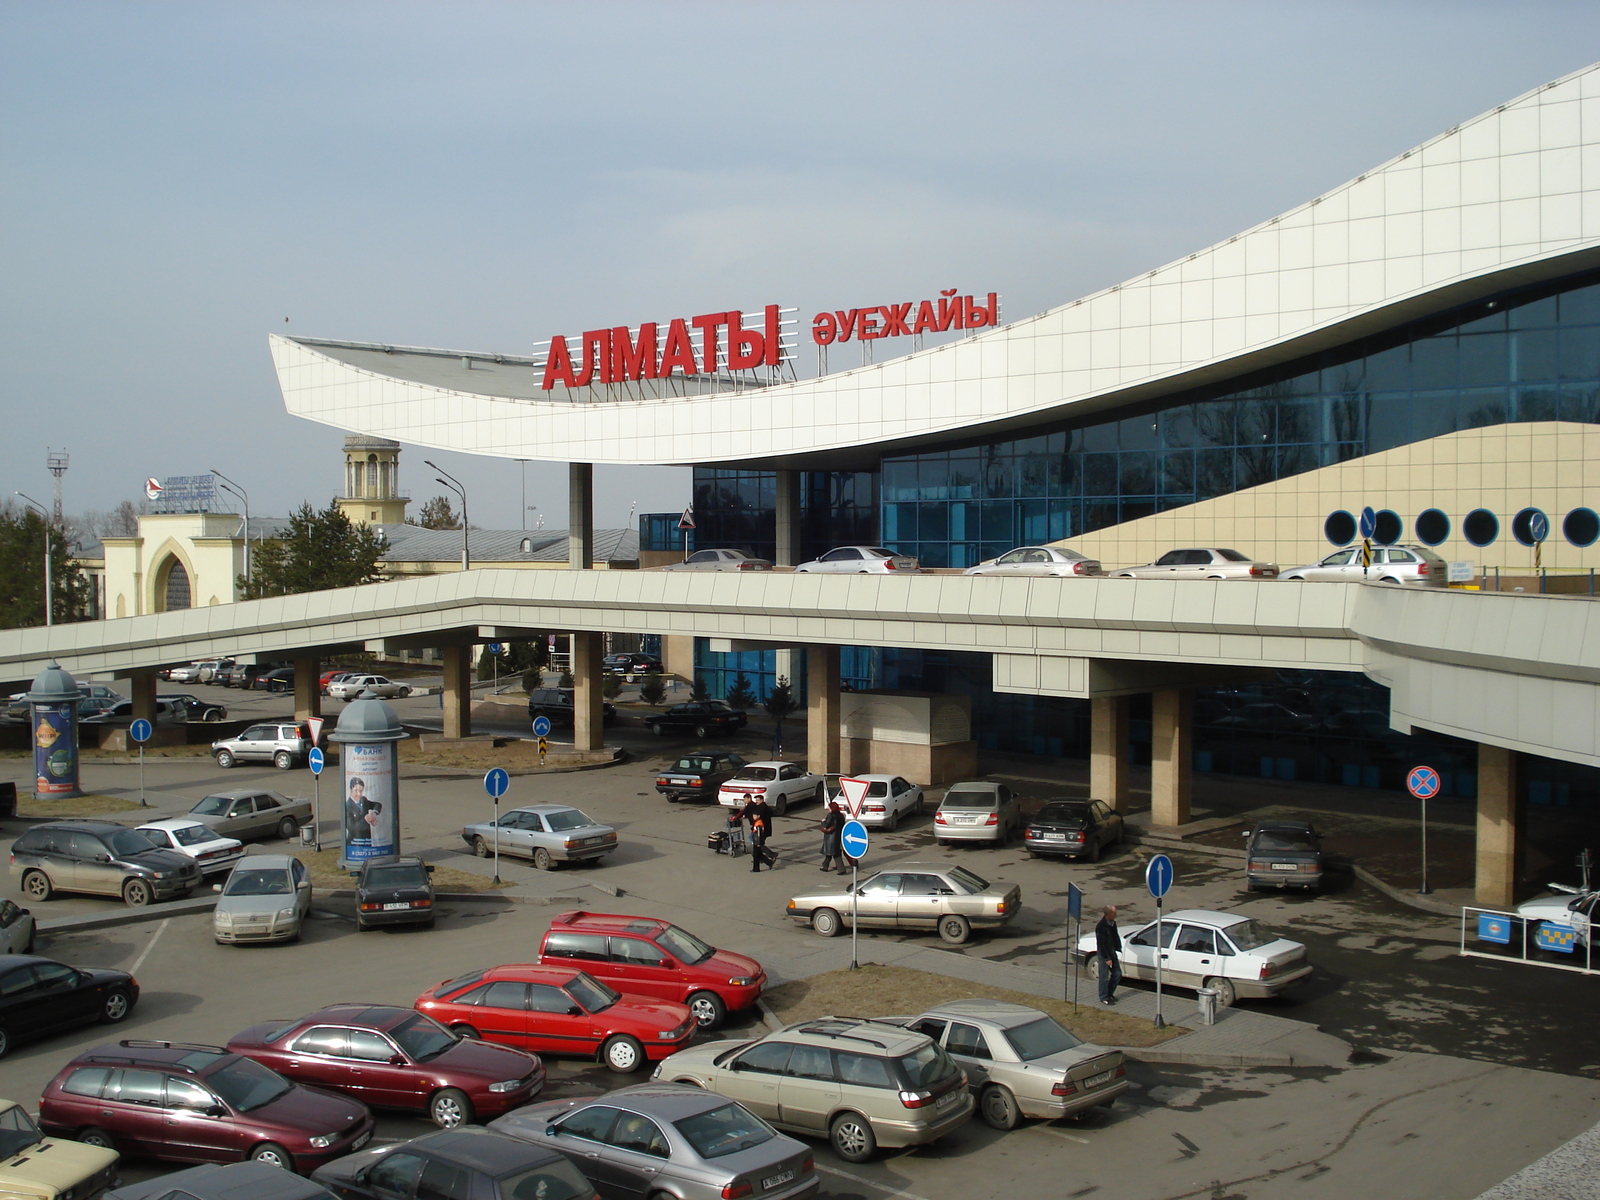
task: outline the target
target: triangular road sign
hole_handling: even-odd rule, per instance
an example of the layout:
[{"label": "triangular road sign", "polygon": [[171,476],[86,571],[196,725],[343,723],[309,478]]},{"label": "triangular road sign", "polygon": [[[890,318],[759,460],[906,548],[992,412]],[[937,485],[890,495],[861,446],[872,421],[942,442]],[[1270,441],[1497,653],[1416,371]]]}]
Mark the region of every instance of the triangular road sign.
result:
[{"label": "triangular road sign", "polygon": [[321,735],[324,724],[324,717],[309,717],[306,721],[310,734],[310,741],[313,746],[319,746],[321,742]]},{"label": "triangular road sign", "polygon": [[841,791],[847,811],[852,818],[859,817],[871,780],[846,777],[841,777],[839,781]]},{"label": "triangular road sign", "polygon": [[681,531],[687,531],[696,529],[692,505],[684,510],[677,527]]}]

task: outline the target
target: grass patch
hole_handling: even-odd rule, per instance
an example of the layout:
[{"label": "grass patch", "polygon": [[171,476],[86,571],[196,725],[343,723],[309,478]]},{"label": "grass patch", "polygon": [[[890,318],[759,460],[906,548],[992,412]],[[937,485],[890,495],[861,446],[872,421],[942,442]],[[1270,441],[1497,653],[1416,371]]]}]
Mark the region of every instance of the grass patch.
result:
[{"label": "grass patch", "polygon": [[[19,789],[17,816],[38,819],[52,819],[102,816],[115,813],[125,813],[139,808],[138,797],[91,794],[69,799],[31,799]],[[152,807],[149,814],[151,819],[156,819],[163,815]]]},{"label": "grass patch", "polygon": [[[400,743],[400,759],[403,764],[479,770],[498,766],[514,770],[535,770],[540,766],[536,740],[516,740],[496,749],[490,741],[422,750],[419,739]],[[552,747],[547,759],[547,767],[565,766],[607,760],[613,752],[611,748],[601,751],[579,754],[567,747],[562,749]]]},{"label": "grass patch", "polygon": [[[307,850],[298,851],[293,854],[308,868],[314,889],[349,889],[354,887],[354,877],[338,866],[339,851],[336,847],[318,852]],[[490,892],[513,885],[508,881],[496,886],[490,878],[473,874],[443,865],[437,865],[433,874],[434,888],[440,892]]]},{"label": "grass patch", "polygon": [[[1135,1047],[1153,1046],[1189,1030],[1174,1025],[1158,1031],[1149,1021],[1124,1015],[1097,1005],[1080,1005],[902,967],[868,964],[855,971],[840,969],[807,979],[788,982],[766,991],[762,997],[782,1021],[790,1023],[827,1015],[865,1017],[901,1014],[915,1015],[941,1003],[977,997],[1009,1001],[1046,1012],[1079,1037],[1094,1044]],[[1092,996],[1096,984],[1086,979],[1084,985]]]}]

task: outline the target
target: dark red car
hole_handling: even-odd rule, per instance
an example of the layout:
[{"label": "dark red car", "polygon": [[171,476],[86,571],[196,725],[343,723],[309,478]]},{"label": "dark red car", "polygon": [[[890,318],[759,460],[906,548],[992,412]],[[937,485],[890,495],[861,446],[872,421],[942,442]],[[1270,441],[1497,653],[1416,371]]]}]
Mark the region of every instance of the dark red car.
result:
[{"label": "dark red car", "polygon": [[757,960],[710,946],[680,928],[658,918],[593,913],[577,910],[557,915],[544,937],[539,962],[545,966],[575,965],[621,993],[652,997],[687,1004],[701,1029],[716,1029],[727,1013],[754,1005],[766,982],[766,974]]},{"label": "dark red car", "polygon": [[520,964],[475,971],[444,982],[419,997],[415,1008],[464,1035],[548,1054],[598,1056],[609,1068],[621,1073],[633,1072],[686,1046],[697,1026],[694,1016],[685,1005],[616,992],[578,968]]},{"label": "dark red car", "polygon": [[419,1012],[391,1006],[340,1004],[321,1009],[299,1019],[255,1025],[232,1037],[227,1049],[266,1065],[289,1079],[343,1092],[373,1107],[425,1112],[436,1125],[446,1128],[501,1114],[530,1102],[543,1088],[547,1074],[539,1057],[526,1051],[465,1038]]},{"label": "dark red car", "polygon": [[159,1041],[126,1040],[78,1055],[49,1083],[40,1099],[40,1125],[46,1133],[141,1156],[185,1162],[227,1162],[254,1159],[303,1173],[362,1148],[371,1138],[375,1121],[366,1106],[347,1097],[293,1083],[264,1066],[220,1047]]}]

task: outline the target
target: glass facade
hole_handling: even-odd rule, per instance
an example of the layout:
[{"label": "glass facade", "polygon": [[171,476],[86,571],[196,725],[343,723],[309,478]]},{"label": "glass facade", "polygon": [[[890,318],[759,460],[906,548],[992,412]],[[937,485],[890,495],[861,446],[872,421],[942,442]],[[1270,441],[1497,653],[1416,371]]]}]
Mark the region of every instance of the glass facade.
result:
[{"label": "glass facade", "polygon": [[[703,546],[739,549],[765,559],[775,558],[775,473],[696,467],[694,475],[694,501],[698,534]],[[803,472],[801,479],[801,561],[813,558],[838,545],[875,544],[878,536],[877,474],[873,472]]]},{"label": "glass facade", "polygon": [[[667,552],[685,550],[685,532],[677,528],[683,514],[674,512],[670,513],[648,513],[638,515],[640,551]],[[687,548],[691,553],[694,548],[696,530],[689,530]]]}]

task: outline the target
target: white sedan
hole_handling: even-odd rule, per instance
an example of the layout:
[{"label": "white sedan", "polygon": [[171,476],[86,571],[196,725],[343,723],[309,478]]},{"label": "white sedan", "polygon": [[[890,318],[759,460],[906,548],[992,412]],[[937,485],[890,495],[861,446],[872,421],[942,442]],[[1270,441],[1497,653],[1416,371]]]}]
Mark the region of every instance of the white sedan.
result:
[{"label": "white sedan", "polygon": [[379,697],[386,699],[409,696],[411,691],[408,686],[394,682],[380,675],[367,675],[355,674],[337,682],[330,682],[328,689],[329,698],[347,701],[356,699],[369,690]]},{"label": "white sedan", "polygon": [[153,821],[137,827],[137,832],[143,834],[159,848],[175,851],[195,860],[204,874],[231,868],[243,855],[243,843],[238,840],[220,835],[207,824],[193,819],[180,817]]},{"label": "white sedan", "polygon": [[1192,548],[1169,551],[1153,563],[1119,570],[1114,574],[1119,578],[1186,579],[1275,579],[1278,574],[1278,565],[1253,560],[1236,550],[1224,548]]},{"label": "white sedan", "polygon": [[811,801],[821,802],[825,796],[823,776],[810,773],[797,764],[774,760],[748,763],[720,786],[717,799],[721,806],[736,809],[755,799],[764,798],[777,815],[784,815],[791,805]]},{"label": "white sedan", "polygon": [[921,573],[919,560],[913,556],[901,555],[881,547],[850,546],[833,549],[817,559],[796,565],[795,573],[884,573],[909,574]]},{"label": "white sedan", "polygon": [[695,552],[682,562],[666,564],[658,569],[665,571],[745,571],[754,570],[771,571],[772,563],[768,560],[754,557],[740,550],[728,549],[707,549]]},{"label": "white sedan", "polygon": [[845,777],[869,781],[859,813],[856,817],[864,826],[892,831],[896,829],[901,819],[911,815],[921,815],[924,807],[923,788],[899,776],[884,774],[865,774]]},{"label": "white sedan", "polygon": [[989,559],[965,570],[966,575],[1040,576],[1077,577],[1104,575],[1101,563],[1070,549],[1033,546],[1017,548],[995,558]]},{"label": "white sedan", "polygon": [[[1312,974],[1304,945],[1279,936],[1246,916],[1209,910],[1181,910],[1162,916],[1158,949],[1157,921],[1121,932],[1123,946],[1118,958],[1126,978],[1154,981],[1159,948],[1163,985],[1192,989],[1207,987],[1218,991],[1218,1006],[1229,1006],[1239,997],[1261,998],[1273,996]],[[1078,947],[1086,968],[1092,966],[1097,944],[1093,932],[1083,935]]]},{"label": "white sedan", "polygon": [[[1574,892],[1536,898],[1517,905],[1517,914],[1531,921],[1549,925],[1559,930],[1569,929],[1573,930],[1572,945],[1579,951],[1586,947],[1591,929],[1600,914],[1600,891]],[[1532,948],[1538,926],[1531,926],[1528,932],[1528,944]]]}]

